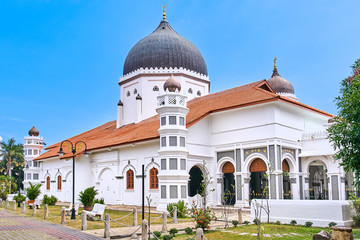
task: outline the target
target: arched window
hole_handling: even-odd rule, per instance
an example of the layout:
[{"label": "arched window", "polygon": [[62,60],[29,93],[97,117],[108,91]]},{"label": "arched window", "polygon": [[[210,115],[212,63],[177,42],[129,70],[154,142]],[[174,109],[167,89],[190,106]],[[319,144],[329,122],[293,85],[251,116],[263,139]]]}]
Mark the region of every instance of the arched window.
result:
[{"label": "arched window", "polygon": [[134,92],[134,95],[138,94],[137,93],[137,89],[135,88],[133,92]]},{"label": "arched window", "polygon": [[201,96],[201,94],[200,90],[198,91],[197,92],[197,96]]},{"label": "arched window", "polygon": [[60,175],[58,175],[57,180],[57,190],[61,190],[62,184],[61,186],[62,183],[61,182],[62,180]]},{"label": "arched window", "polygon": [[46,190],[50,190],[50,176],[47,176],[46,181]]},{"label": "arched window", "polygon": [[134,189],[134,173],[130,168],[127,172],[127,187],[125,188],[130,189]]},{"label": "arched window", "polygon": [[152,168],[150,171],[150,189],[158,189],[158,170],[156,168]]},{"label": "arched window", "polygon": [[131,96],[130,95],[130,91],[127,92],[127,97]]},{"label": "arched window", "polygon": [[188,93],[192,94],[193,92],[192,88],[189,88],[188,91]]},{"label": "arched window", "polygon": [[159,90],[158,86],[154,86],[153,89],[153,91],[159,91]]}]

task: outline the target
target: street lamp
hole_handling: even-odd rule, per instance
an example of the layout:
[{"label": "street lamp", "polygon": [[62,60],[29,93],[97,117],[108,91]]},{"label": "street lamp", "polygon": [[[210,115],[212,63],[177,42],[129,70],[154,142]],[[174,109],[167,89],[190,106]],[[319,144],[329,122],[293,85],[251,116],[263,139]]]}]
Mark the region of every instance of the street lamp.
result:
[{"label": "street lamp", "polygon": [[87,146],[85,142],[81,141],[77,141],[74,145],[71,141],[67,140],[65,140],[61,142],[60,149],[58,153],[61,158],[65,153],[63,150],[62,146],[64,142],[67,142],[71,144],[71,146],[73,157],[73,191],[72,204],[72,208],[71,219],[76,219],[75,212],[75,159],[76,147],[78,143],[82,143],[85,145],[85,149],[84,153],[83,153],[85,157],[88,157],[89,153],[87,150]]}]

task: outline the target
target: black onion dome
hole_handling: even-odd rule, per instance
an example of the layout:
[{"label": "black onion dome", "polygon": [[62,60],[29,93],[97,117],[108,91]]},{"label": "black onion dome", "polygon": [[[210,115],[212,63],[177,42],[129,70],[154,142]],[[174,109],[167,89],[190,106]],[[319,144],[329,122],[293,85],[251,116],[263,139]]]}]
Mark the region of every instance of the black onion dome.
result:
[{"label": "black onion dome", "polygon": [[124,64],[123,76],[124,75],[141,68],[178,68],[182,67],[188,70],[191,70],[204,75],[208,75],[206,63],[200,52],[192,43],[175,32],[167,21],[161,21],[160,25],[148,36],[144,38],[134,45],[128,54]]},{"label": "black onion dome", "polygon": [[289,93],[294,94],[294,89],[292,85],[289,81],[284,78],[280,76],[276,67],[275,65],[271,78],[267,80],[272,89],[277,93]]},{"label": "black onion dome", "polygon": [[29,131],[29,133],[28,131],[29,136],[39,136],[39,132],[35,127],[34,125]]}]

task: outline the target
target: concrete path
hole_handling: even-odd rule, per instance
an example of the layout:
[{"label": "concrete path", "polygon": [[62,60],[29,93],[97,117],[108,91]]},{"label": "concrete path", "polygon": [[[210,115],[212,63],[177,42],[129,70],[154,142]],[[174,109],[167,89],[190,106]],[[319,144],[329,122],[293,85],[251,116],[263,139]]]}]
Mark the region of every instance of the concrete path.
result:
[{"label": "concrete path", "polygon": [[32,218],[20,215],[7,210],[0,209],[0,240],[22,240],[54,240],[58,239],[75,240],[95,240],[102,239],[95,236],[87,234],[83,232],[63,226],[46,222]]}]

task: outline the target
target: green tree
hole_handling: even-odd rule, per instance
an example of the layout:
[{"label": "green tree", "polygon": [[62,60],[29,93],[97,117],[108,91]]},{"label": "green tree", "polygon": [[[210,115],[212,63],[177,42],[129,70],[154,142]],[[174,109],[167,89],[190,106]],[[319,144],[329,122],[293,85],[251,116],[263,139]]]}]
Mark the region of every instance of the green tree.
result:
[{"label": "green tree", "polygon": [[338,116],[334,117],[334,123],[328,130],[328,138],[333,144],[336,153],[335,158],[343,161],[340,163],[346,171],[352,170],[355,174],[357,187],[359,187],[360,169],[360,59],[358,59],[352,67],[352,75],[349,77],[342,80],[340,88],[340,93],[338,97],[336,97],[335,102],[338,109]]},{"label": "green tree", "polygon": [[[0,162],[0,174],[2,175],[6,175],[14,177],[17,183],[18,183],[19,180],[21,185],[23,178],[24,156],[23,144],[16,144],[14,138],[10,138],[7,143],[5,142],[1,142],[3,161]],[[11,171],[11,167],[12,165],[12,169]]]}]

